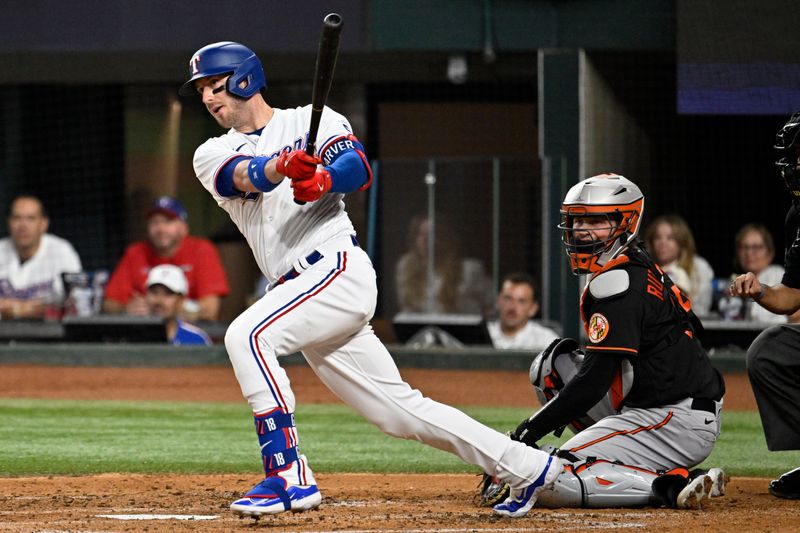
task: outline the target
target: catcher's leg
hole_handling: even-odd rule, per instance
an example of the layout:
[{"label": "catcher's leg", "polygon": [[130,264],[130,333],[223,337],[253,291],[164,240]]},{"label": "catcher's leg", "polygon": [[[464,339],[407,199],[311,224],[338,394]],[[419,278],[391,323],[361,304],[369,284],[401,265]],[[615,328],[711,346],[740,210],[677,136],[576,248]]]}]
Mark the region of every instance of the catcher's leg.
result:
[{"label": "catcher's leg", "polygon": [[[717,467],[708,471],[696,470],[691,473],[681,467],[665,473],[602,460],[571,463],[563,459],[564,469],[551,487],[542,491],[538,496],[537,505],[546,508],[608,508],[652,506],[665,506],[680,509],[690,509],[699,508],[703,500],[710,496],[720,496],[724,494],[727,475]],[[508,495],[508,486],[485,474],[478,505],[491,505]]]},{"label": "catcher's leg", "polygon": [[592,462],[584,461],[572,464],[562,459],[565,464],[564,471],[556,480],[552,487],[544,490],[539,494],[537,505],[546,508],[573,507],[605,508],[622,507],[638,507],[653,504],[651,485],[658,476],[657,472],[602,460]]}]

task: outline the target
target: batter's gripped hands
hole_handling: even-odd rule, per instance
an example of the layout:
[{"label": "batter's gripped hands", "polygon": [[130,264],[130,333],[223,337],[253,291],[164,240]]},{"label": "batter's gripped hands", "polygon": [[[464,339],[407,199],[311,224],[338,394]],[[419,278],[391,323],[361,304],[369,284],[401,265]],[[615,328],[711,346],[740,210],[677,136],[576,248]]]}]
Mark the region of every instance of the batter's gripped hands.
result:
[{"label": "batter's gripped hands", "polygon": [[303,150],[295,150],[290,152],[283,152],[277,159],[275,168],[277,172],[291,179],[309,179],[313,177],[318,165],[320,161],[318,157],[308,155]]},{"label": "batter's gripped hands", "polygon": [[324,167],[319,167],[312,177],[307,179],[292,179],[291,187],[293,187],[294,199],[303,202],[312,202],[317,200],[330,190],[332,186],[332,182],[330,174]]},{"label": "batter's gripped hands", "polygon": [[749,272],[735,278],[731,284],[729,289],[732,296],[740,296],[755,299],[759,299],[761,296],[762,286],[755,274],[751,272]]}]

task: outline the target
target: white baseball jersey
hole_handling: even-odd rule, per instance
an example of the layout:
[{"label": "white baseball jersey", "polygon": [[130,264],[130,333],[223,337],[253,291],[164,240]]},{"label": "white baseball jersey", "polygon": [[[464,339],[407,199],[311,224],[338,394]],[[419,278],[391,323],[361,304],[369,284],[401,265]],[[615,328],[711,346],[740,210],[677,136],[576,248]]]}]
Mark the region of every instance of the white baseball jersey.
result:
[{"label": "white baseball jersey", "polygon": [[[311,105],[288,110],[276,109],[267,126],[260,132],[245,134],[232,129],[224,135],[208,140],[196,150],[194,158],[195,171],[202,184],[229,215],[249,243],[259,267],[270,282],[274,282],[293,267],[293,263],[309,254],[320,245],[337,237],[347,236],[356,233],[344,208],[343,194],[327,193],[320,200],[302,205],[295,204],[289,178],[285,179],[271,192],[249,194],[244,197],[222,197],[216,189],[216,182],[219,172],[226,163],[240,156],[276,156],[283,150],[302,150],[306,146],[311,109]],[[338,141],[353,133],[346,118],[326,107],[322,113],[318,137],[318,153],[325,162],[328,154],[342,148]]]},{"label": "white baseball jersey", "polygon": [[528,321],[524,327],[514,336],[507,336],[501,329],[499,320],[487,323],[487,328],[492,339],[494,347],[500,349],[543,349],[549,345],[552,341],[558,337],[557,333],[551,329],[531,321]]},{"label": "white baseball jersey", "polygon": [[50,234],[43,234],[38,251],[29,259],[22,264],[10,237],[0,240],[0,297],[25,299],[36,298],[46,298],[52,295],[62,296],[64,292],[61,274],[66,273],[81,272],[82,267],[78,254],[68,241]]}]

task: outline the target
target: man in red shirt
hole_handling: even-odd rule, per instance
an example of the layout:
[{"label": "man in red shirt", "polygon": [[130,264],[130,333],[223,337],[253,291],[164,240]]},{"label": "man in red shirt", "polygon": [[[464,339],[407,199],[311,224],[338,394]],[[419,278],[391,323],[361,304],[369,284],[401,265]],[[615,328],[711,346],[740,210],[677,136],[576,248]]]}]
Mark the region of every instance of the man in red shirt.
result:
[{"label": "man in red shirt", "polygon": [[156,200],[147,214],[147,240],[136,242],[129,246],[114,271],[105,289],[104,312],[114,314],[125,313],[133,315],[145,315],[149,312],[144,297],[146,293],[146,280],[151,267],[163,264],[174,264],[182,269],[189,283],[189,291],[182,316],[189,320],[217,320],[222,297],[229,293],[228,282],[216,248],[210,241],[189,235],[187,211],[177,199],[165,195]]}]

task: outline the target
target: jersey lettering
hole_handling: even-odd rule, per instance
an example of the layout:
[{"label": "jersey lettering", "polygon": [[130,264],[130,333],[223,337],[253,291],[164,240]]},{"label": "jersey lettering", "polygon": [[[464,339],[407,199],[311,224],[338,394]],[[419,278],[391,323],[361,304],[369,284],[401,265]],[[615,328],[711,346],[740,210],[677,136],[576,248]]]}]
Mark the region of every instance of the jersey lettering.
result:
[{"label": "jersey lettering", "polygon": [[37,297],[43,297],[50,294],[54,291],[54,282],[50,280],[34,284],[27,287],[15,288],[9,279],[2,279],[0,282],[0,297],[8,298],[29,299]]},{"label": "jersey lettering", "polygon": [[292,146],[288,145],[281,148],[281,149],[270,154],[269,158],[274,158],[280,155],[280,154],[290,152],[294,150],[302,150],[304,147],[303,141],[300,137],[294,141]]},{"label": "jersey lettering", "polygon": [[282,451],[278,453],[274,454],[275,461],[278,466],[282,466],[285,465],[285,459]]},{"label": "jersey lettering", "polygon": [[276,430],[276,424],[273,418],[269,418],[265,420],[267,427],[269,431],[273,431]]},{"label": "jersey lettering", "polygon": [[676,285],[674,285],[671,287],[677,301],[677,302],[684,311],[688,313],[691,309],[691,302]]},{"label": "jersey lettering", "polygon": [[344,140],[339,141],[328,147],[326,151],[324,159],[324,165],[329,166],[336,156],[343,152],[347,150],[352,150],[357,149],[352,141],[347,139],[342,139]]},{"label": "jersey lettering", "polygon": [[663,292],[663,285],[655,276],[651,270],[647,270],[647,285],[646,289],[647,293],[652,295],[658,298],[659,300],[664,301]]}]

